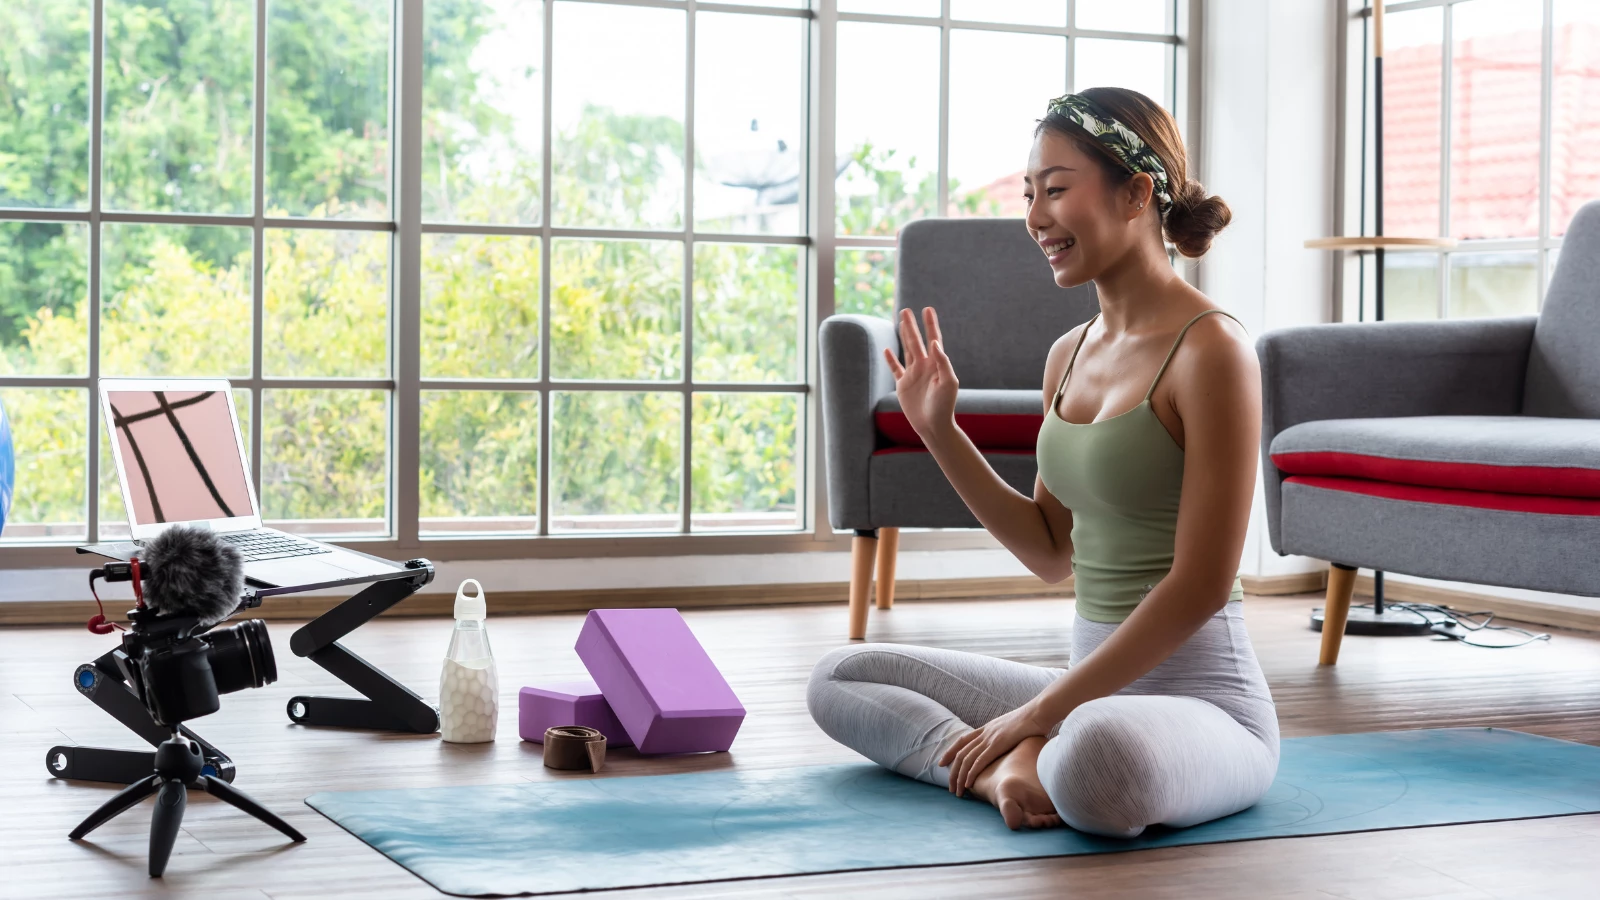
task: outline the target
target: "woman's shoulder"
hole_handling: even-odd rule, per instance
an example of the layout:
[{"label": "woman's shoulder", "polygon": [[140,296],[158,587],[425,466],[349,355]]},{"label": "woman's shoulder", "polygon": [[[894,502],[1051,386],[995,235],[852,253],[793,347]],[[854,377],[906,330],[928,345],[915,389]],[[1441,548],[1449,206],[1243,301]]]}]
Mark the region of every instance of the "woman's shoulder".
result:
[{"label": "woman's shoulder", "polygon": [[1188,325],[1169,365],[1169,370],[1178,376],[1175,384],[1218,385],[1255,381],[1259,376],[1259,365],[1252,338],[1240,322],[1212,303]]},{"label": "woman's shoulder", "polygon": [[1242,323],[1226,310],[1214,304],[1209,303],[1195,313],[1187,325],[1179,350],[1188,347],[1201,351],[1201,355],[1224,354],[1233,354],[1243,349],[1254,355],[1254,342]]}]

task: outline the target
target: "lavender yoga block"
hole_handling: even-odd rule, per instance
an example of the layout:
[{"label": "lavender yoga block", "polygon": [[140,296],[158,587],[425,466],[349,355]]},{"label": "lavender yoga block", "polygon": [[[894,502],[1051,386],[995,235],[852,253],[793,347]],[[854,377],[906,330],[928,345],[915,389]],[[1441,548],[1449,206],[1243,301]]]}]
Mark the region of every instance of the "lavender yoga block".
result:
[{"label": "lavender yoga block", "polygon": [[610,747],[628,746],[630,741],[599,688],[593,681],[576,681],[540,686],[524,686],[519,693],[519,733],[522,739],[542,744],[546,729],[551,727],[577,725],[592,727],[601,732]]},{"label": "lavender yoga block", "polygon": [[676,609],[605,609],[590,611],[574,647],[625,731],[641,753],[680,753],[728,750],[746,714],[742,705]]}]

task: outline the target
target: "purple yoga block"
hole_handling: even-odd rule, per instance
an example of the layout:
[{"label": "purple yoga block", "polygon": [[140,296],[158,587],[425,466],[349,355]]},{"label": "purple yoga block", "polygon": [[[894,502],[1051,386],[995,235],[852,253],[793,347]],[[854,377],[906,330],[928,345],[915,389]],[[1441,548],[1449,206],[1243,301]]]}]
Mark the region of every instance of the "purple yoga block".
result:
[{"label": "purple yoga block", "polygon": [[589,612],[574,648],[640,753],[680,753],[728,750],[745,716],[746,711],[676,609],[602,609]]},{"label": "purple yoga block", "polygon": [[591,681],[577,681],[521,688],[519,695],[519,734],[525,740],[541,744],[546,730],[551,727],[577,725],[592,727],[601,732],[610,747],[628,747],[631,742],[597,685]]}]

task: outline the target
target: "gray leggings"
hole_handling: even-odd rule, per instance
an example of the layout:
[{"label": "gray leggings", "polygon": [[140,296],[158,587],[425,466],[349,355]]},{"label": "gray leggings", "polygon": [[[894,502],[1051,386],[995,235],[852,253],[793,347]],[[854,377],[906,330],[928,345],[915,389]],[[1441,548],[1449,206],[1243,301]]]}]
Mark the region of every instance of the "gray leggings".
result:
[{"label": "gray leggings", "polygon": [[[1168,659],[1117,694],[1086,702],[1053,728],[1038,760],[1038,774],[1058,813],[1073,829],[1101,835],[1132,838],[1154,823],[1183,828],[1252,807],[1265,793],[1275,777],[1279,756],[1279,728],[1270,693],[1246,633],[1238,601],[1230,601]],[[808,684],[808,710],[825,733],[888,769],[933,784],[947,787],[948,771],[937,763],[958,736],[1024,704],[1065,671],[963,652],[894,644],[863,644],[834,649],[819,661]],[[1117,628],[1076,617],[1069,666],[1084,658]]]}]

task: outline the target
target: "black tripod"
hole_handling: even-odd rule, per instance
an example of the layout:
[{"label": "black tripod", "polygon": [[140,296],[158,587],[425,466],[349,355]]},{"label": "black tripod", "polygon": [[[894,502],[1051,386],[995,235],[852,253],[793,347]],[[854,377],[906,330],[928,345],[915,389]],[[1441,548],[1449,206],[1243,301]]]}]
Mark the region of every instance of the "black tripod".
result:
[{"label": "black tripod", "polygon": [[151,794],[157,794],[152,817],[149,847],[149,873],[151,877],[161,877],[166,867],[186,808],[187,788],[195,788],[211,794],[278,830],[296,843],[307,840],[302,834],[240,790],[219,778],[201,773],[205,762],[199,745],[181,735],[177,727],[172,727],[172,737],[156,747],[154,773],[130,785],[111,798],[79,824],[69,835],[73,840],[80,839],[105,822],[128,810]]}]

